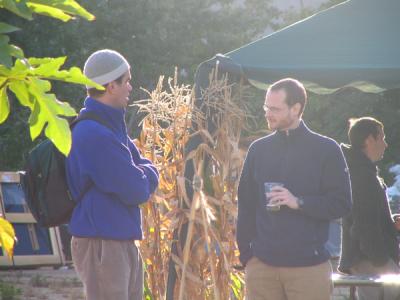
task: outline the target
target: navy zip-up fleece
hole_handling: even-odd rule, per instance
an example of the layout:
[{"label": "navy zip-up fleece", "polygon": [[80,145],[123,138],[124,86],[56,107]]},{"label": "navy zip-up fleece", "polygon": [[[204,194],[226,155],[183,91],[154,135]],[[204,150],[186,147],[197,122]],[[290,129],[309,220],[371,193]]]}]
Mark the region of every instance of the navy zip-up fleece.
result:
[{"label": "navy zip-up fleece", "polygon": [[72,134],[72,149],[66,160],[66,172],[68,185],[75,200],[89,185],[90,188],[76,206],[69,224],[69,231],[73,236],[120,240],[137,240],[142,239],[140,204],[146,202],[158,186],[158,172],[150,161],[142,157],[134,144],[127,134],[124,109],[116,109],[89,97],[85,101],[85,107],[81,110],[80,114],[91,112],[96,114],[111,125],[112,130],[93,120],[82,120],[74,128]]},{"label": "navy zip-up fleece", "polygon": [[[328,241],[329,221],[340,218],[348,214],[351,208],[351,191],[348,170],[343,154],[338,144],[333,140],[310,131],[303,121],[297,129],[281,132],[277,132],[256,141],[250,146],[241,175],[238,191],[238,206],[237,241],[240,253],[240,260],[244,266],[253,255],[271,266],[284,267],[290,267],[313,266],[329,260],[329,254],[324,245]],[[265,207],[266,201],[264,190],[264,182],[281,182],[295,196],[300,198],[305,202],[301,210],[293,210],[283,205],[278,212],[268,212]]]}]

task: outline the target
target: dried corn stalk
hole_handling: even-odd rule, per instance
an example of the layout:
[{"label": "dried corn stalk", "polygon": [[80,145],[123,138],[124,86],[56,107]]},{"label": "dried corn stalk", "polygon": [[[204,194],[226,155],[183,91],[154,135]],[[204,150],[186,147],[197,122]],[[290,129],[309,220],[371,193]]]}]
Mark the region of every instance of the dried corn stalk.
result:
[{"label": "dried corn stalk", "polygon": [[[168,263],[170,259],[174,260],[178,277],[174,299],[243,299],[243,274],[234,270],[233,265],[239,262],[235,242],[235,228],[237,212],[236,203],[237,184],[245,152],[239,148],[239,143],[246,118],[246,108],[242,106],[245,89],[229,84],[226,76],[219,76],[216,70],[210,74],[210,87],[203,92],[203,101],[199,107],[194,107],[192,88],[185,85],[178,85],[176,76],[167,80],[167,88],[164,87],[165,80],[161,76],[155,91],[148,92],[149,98],[136,104],[146,115],[141,124],[142,132],[136,143],[144,155],[153,161],[160,171],[160,187],[149,203],[143,207],[143,219],[145,238],[141,243],[141,249],[146,265],[146,292],[150,299],[164,299],[167,285]],[[183,226],[187,226],[187,235],[182,248],[178,242],[178,253],[171,253],[174,231],[181,231]],[[192,151],[185,156],[185,148],[190,138],[199,135],[201,143]],[[194,178],[184,178],[185,164],[194,164]],[[185,186],[188,180],[192,181],[193,197],[189,199]],[[209,126],[216,129],[210,132]]]}]

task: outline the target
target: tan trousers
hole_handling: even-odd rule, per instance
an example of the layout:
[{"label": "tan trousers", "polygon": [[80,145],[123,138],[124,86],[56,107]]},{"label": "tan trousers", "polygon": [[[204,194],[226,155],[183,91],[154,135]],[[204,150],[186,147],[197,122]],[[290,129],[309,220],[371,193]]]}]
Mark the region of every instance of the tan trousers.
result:
[{"label": "tan trousers", "polygon": [[[390,259],[385,265],[379,267],[373,266],[370,262],[366,261],[362,261],[356,265],[351,268],[351,273],[354,275],[367,275],[374,276],[378,275],[396,273],[400,273],[399,267],[394,261]],[[358,287],[357,290],[359,300],[376,300],[380,299],[381,289],[376,287]],[[400,299],[400,288],[393,286],[388,286],[384,288],[384,300],[391,300]]]},{"label": "tan trousers", "polygon": [[245,280],[247,296],[246,300],[329,300],[333,289],[331,278],[332,270],[330,262],[326,262],[319,265],[308,267],[276,267],[270,266],[261,261],[257,257],[252,257],[246,266],[245,273]]},{"label": "tan trousers", "polygon": [[83,283],[86,297],[87,300],[143,300],[143,269],[141,256],[138,249],[133,241],[122,241],[72,237],[71,248],[73,262],[77,273]]}]

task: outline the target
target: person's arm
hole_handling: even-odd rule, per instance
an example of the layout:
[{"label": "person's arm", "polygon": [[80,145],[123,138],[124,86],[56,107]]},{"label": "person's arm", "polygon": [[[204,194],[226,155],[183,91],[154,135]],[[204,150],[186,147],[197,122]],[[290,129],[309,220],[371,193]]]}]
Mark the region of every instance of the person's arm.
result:
[{"label": "person's arm", "polygon": [[137,147],[133,141],[129,138],[128,137],[128,142],[129,150],[131,151],[132,155],[133,158],[136,163],[142,165],[147,165],[145,164],[153,165],[153,163],[148,159],[147,159],[141,155]]},{"label": "person's arm", "polygon": [[400,234],[400,214],[393,214],[392,217],[395,228],[397,232],[397,236],[398,235]]},{"label": "person's arm", "polygon": [[331,147],[325,162],[321,176],[321,194],[316,196],[296,195],[303,202],[300,208],[301,212],[311,217],[326,220],[331,220],[338,219],[347,215],[350,213],[352,204],[351,188],[348,168],[341,150],[339,146],[335,143],[335,147]]},{"label": "person's arm", "polygon": [[350,181],[347,166],[341,150],[337,145],[326,158],[321,177],[321,190],[320,195],[311,196],[301,195],[294,195],[289,190],[284,187],[274,187],[268,195],[270,202],[279,205],[285,205],[292,209],[296,210],[310,217],[322,220],[334,220],[345,216],[351,212],[351,192]]},{"label": "person's arm", "polygon": [[150,193],[152,194],[157,189],[159,181],[159,173],[157,169],[150,160],[147,159],[142,156],[136,146],[130,138],[128,142],[130,152],[131,152],[134,163],[140,168],[141,168],[149,179],[150,183]]},{"label": "person's arm", "polygon": [[250,149],[246,157],[240,178],[238,189],[238,212],[236,237],[240,255],[239,259],[244,267],[253,254],[251,247],[251,243],[256,233],[256,213],[257,193],[258,189],[253,177],[252,171],[252,167]]},{"label": "person's arm", "polygon": [[83,172],[87,173],[90,178],[97,188],[104,193],[109,193],[127,205],[138,205],[147,201],[150,196],[150,181],[148,177],[140,167],[134,163],[129,149],[124,145],[108,130],[99,130],[98,126],[94,125],[84,128],[77,143],[79,143],[79,156],[82,162],[81,165],[86,167]]},{"label": "person's arm", "polygon": [[380,212],[379,203],[382,199],[382,194],[379,193],[380,186],[375,177],[367,174],[359,174],[362,176],[352,177],[353,201],[353,224],[351,232],[354,238],[359,240],[360,248],[362,252],[366,255],[368,260],[377,266],[381,266],[385,264],[389,258],[382,230],[382,226],[380,218]]}]

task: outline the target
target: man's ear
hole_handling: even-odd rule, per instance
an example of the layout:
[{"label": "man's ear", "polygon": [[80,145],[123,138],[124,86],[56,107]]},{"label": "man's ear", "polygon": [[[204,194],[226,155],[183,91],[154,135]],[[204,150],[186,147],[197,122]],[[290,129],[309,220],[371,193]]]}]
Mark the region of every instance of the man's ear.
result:
[{"label": "man's ear", "polygon": [[106,87],[105,86],[106,92],[108,92],[109,94],[113,94],[115,87],[115,82],[112,82],[108,83]]},{"label": "man's ear", "polygon": [[297,104],[294,104],[291,108],[292,111],[295,115],[300,116],[301,114],[301,104],[299,103],[295,103]]},{"label": "man's ear", "polygon": [[376,140],[371,133],[365,140],[364,143],[364,148],[369,148],[369,147],[371,144],[372,143]]}]

